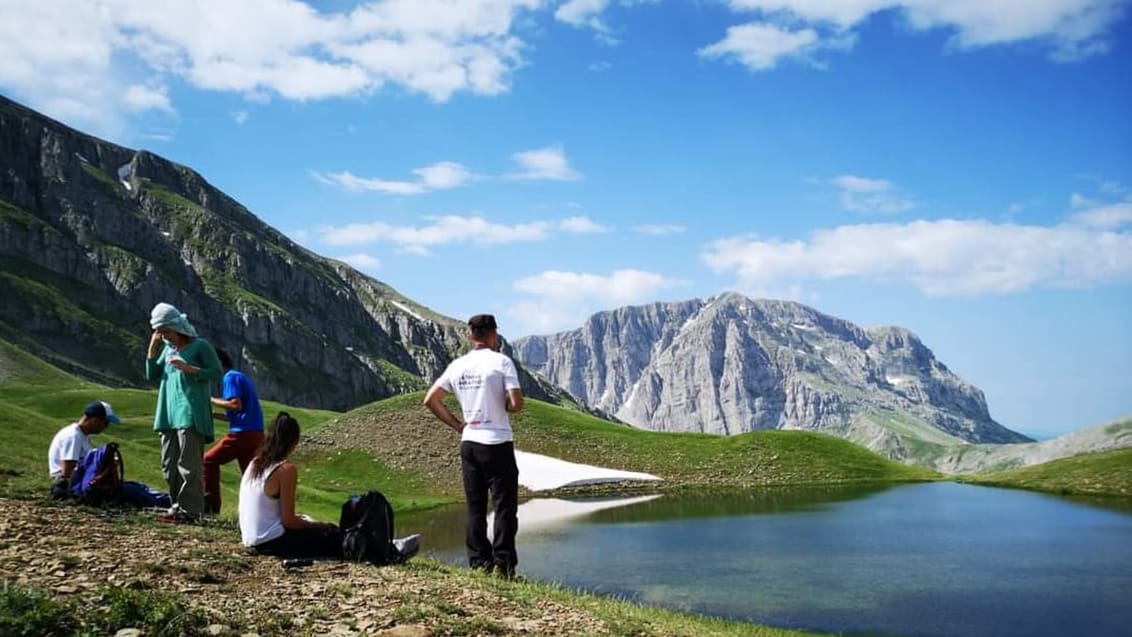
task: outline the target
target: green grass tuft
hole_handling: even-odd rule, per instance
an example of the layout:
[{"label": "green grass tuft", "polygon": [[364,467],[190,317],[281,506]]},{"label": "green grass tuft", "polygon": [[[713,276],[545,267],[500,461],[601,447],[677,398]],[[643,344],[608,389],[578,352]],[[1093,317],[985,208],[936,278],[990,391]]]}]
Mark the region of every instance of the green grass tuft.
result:
[{"label": "green grass tuft", "polygon": [[980,474],[962,479],[963,481],[995,486],[1041,491],[1067,495],[1091,495],[1132,497],[1132,447],[1121,449],[1075,456],[1017,469]]}]

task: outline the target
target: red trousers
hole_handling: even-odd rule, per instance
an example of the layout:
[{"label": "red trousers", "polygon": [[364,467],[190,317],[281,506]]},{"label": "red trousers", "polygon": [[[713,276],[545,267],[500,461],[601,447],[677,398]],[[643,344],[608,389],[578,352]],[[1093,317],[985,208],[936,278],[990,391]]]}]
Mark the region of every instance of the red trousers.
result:
[{"label": "red trousers", "polygon": [[220,482],[220,466],[237,459],[241,475],[252,460],[265,439],[262,431],[248,431],[250,432],[229,433],[210,448],[203,456],[205,503],[206,512],[217,513],[221,507]]}]

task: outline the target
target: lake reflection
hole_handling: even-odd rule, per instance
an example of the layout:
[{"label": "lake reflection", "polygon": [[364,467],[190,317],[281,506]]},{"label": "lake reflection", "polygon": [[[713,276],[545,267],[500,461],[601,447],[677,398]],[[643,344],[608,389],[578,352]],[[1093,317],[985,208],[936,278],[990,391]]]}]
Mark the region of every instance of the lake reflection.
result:
[{"label": "lake reflection", "polygon": [[[928,483],[894,487],[755,492],[725,496],[664,497],[603,510],[524,530],[524,508],[520,508],[519,569],[525,576],[618,595],[660,606],[781,626],[850,633],[917,635],[1129,635],[1132,624],[1132,511],[1108,500],[1102,508],[1036,493],[945,483]],[[464,564],[462,507],[398,520],[398,532],[423,532],[427,554],[453,564]]]}]

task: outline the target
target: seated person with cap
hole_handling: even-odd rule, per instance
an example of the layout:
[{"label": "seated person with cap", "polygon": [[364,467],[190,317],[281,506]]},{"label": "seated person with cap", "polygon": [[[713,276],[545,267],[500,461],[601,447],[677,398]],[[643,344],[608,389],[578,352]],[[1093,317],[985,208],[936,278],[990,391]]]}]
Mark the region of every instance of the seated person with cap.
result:
[{"label": "seated person with cap", "polygon": [[67,499],[71,476],[77,464],[94,446],[90,436],[103,432],[109,425],[119,423],[119,419],[112,409],[110,404],[102,401],[94,401],[85,406],[83,415],[79,421],[70,424],[58,431],[51,442],[48,452],[48,469],[53,482],[50,495],[54,499]]}]

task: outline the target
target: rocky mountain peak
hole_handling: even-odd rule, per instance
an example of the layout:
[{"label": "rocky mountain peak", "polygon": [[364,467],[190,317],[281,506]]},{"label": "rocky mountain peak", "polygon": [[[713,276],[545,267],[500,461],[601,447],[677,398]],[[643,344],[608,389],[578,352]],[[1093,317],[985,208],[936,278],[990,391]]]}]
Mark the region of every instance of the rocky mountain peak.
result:
[{"label": "rocky mountain peak", "polygon": [[593,315],[577,330],[520,339],[514,345],[519,360],[589,405],[636,426],[649,429],[733,434],[762,429],[811,429],[849,438],[893,457],[904,457],[918,440],[936,444],[1022,441],[1026,438],[999,425],[990,416],[982,393],[949,371],[912,332],[895,326],[868,330],[796,302],[753,298],[729,291],[709,298],[622,308]]}]

